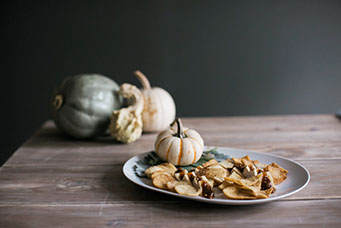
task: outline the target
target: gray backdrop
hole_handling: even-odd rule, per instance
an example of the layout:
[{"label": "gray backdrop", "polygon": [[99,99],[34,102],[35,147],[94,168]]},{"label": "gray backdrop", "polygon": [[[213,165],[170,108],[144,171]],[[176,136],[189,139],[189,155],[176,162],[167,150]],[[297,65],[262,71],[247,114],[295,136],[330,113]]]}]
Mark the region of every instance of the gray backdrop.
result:
[{"label": "gray backdrop", "polygon": [[1,5],[1,51],[2,55],[1,112],[3,122],[1,132],[1,157],[0,164],[36,129],[49,118],[48,101],[52,90],[65,76],[86,72],[97,72],[111,77],[119,83],[127,82],[138,84],[132,74],[133,70],[139,69],[149,76],[152,84],[166,88],[173,96],[177,105],[178,116],[220,116],[243,115],[267,115],[313,113],[333,113],[341,107],[341,1],[159,1],[12,1]]}]

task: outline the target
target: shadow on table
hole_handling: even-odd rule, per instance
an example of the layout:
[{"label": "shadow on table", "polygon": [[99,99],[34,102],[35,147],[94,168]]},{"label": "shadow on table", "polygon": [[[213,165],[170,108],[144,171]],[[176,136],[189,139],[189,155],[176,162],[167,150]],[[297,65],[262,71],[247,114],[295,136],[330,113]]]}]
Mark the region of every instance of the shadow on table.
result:
[{"label": "shadow on table", "polygon": [[133,183],[124,176],[123,171],[123,165],[114,165],[104,173],[101,179],[101,184],[105,187],[109,194],[108,201],[130,203],[155,202],[171,201],[174,200],[174,197],[157,192],[144,188]]},{"label": "shadow on table", "polygon": [[[57,128],[56,128],[54,124],[47,124],[33,135],[35,136],[30,138],[25,144],[26,147],[34,147],[38,145],[41,146],[45,144],[51,147],[60,147],[61,145],[65,145],[69,147],[69,148],[81,146],[84,147],[97,147],[100,145],[114,145],[119,146],[132,145],[130,144],[125,144],[118,142],[112,138],[109,134],[102,135],[95,138],[87,139],[77,139],[70,136],[64,133]],[[155,134],[147,134],[143,133],[142,137],[149,137]],[[137,140],[136,143],[140,143],[140,140]]]},{"label": "shadow on table", "polygon": [[147,189],[133,183],[125,177],[122,171],[123,166],[118,166],[116,165],[104,173],[101,179],[102,184],[105,186],[109,194],[107,202],[116,203],[136,204],[136,206],[146,207],[153,212],[158,213],[162,210],[164,212],[162,216],[167,217],[179,216],[180,212],[182,217],[191,216],[195,214],[201,215],[205,217],[216,214],[221,214],[222,210],[226,214],[233,217],[234,213],[240,216],[240,212],[245,210],[245,216],[249,216],[252,214],[265,214],[264,210],[268,211],[271,208],[276,204],[276,202],[257,205],[246,205],[242,206],[230,205],[223,205],[198,202],[176,197],[158,192]]}]

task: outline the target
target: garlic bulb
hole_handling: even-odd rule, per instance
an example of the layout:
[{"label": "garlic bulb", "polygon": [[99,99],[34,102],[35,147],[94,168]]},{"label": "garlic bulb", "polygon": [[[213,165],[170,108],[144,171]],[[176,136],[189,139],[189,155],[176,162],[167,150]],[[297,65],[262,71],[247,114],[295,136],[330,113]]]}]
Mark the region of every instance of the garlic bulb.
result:
[{"label": "garlic bulb", "polygon": [[144,102],[143,97],[141,91],[137,87],[126,83],[121,85],[118,94],[125,98],[126,98],[130,101],[131,105],[125,108],[119,110],[113,111],[111,118],[109,129],[112,137],[116,139],[117,141],[125,143],[129,143],[134,141],[141,137],[142,131],[143,122],[142,121],[142,114]]},{"label": "garlic bulb", "polygon": [[176,109],[174,101],[170,94],[165,90],[161,88],[157,87],[151,87],[151,86],[146,76],[139,71],[135,71],[135,74],[140,81],[143,87],[142,91],[144,99],[144,107],[142,115],[143,123],[143,132],[154,132],[161,131],[167,128],[169,125],[175,118],[176,113]]}]

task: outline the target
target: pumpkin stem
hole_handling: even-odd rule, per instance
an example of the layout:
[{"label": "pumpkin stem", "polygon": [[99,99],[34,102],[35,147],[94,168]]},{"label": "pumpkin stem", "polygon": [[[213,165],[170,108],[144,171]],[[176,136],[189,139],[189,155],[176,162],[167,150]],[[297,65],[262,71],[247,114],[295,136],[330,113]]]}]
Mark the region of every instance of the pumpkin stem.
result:
[{"label": "pumpkin stem", "polygon": [[142,85],[144,89],[151,89],[151,86],[149,81],[145,75],[140,71],[136,70],[134,73],[137,78],[138,78]]},{"label": "pumpkin stem", "polygon": [[171,125],[172,127],[176,122],[177,126],[178,132],[177,130],[176,136],[180,138],[184,138],[185,136],[183,130],[182,122],[181,122],[180,118],[176,118]]},{"label": "pumpkin stem", "polygon": [[59,110],[61,107],[63,103],[63,96],[60,94],[59,94],[55,96],[53,100],[53,104],[52,102],[54,108],[57,110]]}]

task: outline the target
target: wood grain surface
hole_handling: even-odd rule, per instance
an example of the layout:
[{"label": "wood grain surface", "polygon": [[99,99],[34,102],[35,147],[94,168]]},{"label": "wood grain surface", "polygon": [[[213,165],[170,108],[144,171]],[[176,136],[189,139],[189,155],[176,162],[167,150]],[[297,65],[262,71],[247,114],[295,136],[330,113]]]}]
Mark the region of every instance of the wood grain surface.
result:
[{"label": "wood grain surface", "polygon": [[131,228],[138,227],[154,228],[167,227],[239,227],[254,227],[258,228],[269,227],[293,227],[297,226],[312,227],[339,227],[340,221],[341,200],[282,201],[255,206],[227,206],[207,204],[201,204],[194,202],[183,201],[181,202],[157,202],[150,204],[104,204],[106,203],[91,205],[85,204],[58,206],[35,206],[7,207],[9,206],[0,207],[0,215],[1,217],[0,226],[8,228],[21,227],[31,227],[33,228],[42,227],[127,227]]},{"label": "wood grain surface", "polygon": [[282,156],[298,161],[308,169],[311,175],[311,180],[308,186],[300,192],[276,202],[252,206],[226,206],[198,203],[147,190],[132,183],[123,176],[122,167],[125,161],[135,155],[152,150],[156,134],[144,134],[141,139],[129,145],[119,144],[105,136],[89,141],[71,139],[62,134],[51,121],[46,122],[30,139],[19,148],[0,170],[0,227],[191,227],[195,226],[222,227],[239,227],[243,226],[264,227],[302,226],[311,227],[341,227],[341,121],[331,115],[299,115],[293,116],[191,118],[183,118],[184,125],[198,130],[204,138],[206,145],[230,147],[254,150]]}]

